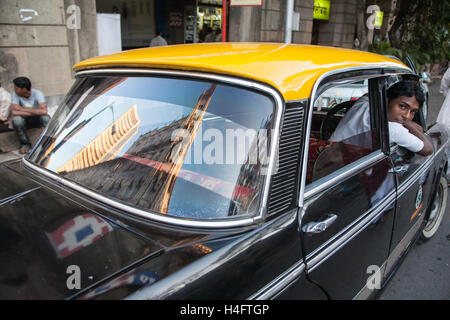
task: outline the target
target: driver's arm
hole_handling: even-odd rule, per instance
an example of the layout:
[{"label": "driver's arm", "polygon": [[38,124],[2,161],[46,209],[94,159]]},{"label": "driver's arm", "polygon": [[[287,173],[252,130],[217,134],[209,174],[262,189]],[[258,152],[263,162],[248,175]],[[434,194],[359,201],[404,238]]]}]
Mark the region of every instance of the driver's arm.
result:
[{"label": "driver's arm", "polygon": [[425,156],[431,155],[433,152],[433,147],[431,143],[426,137],[423,133],[423,128],[418,124],[413,121],[406,121],[403,125],[409,132],[418,138],[422,141],[424,145],[422,149],[416,153]]},{"label": "driver's arm", "polygon": [[417,153],[424,156],[427,156],[433,153],[433,146],[423,133],[421,127],[415,123],[411,121],[407,121],[403,123],[395,122],[389,122],[389,134],[391,143],[396,143],[400,146],[412,152]]}]

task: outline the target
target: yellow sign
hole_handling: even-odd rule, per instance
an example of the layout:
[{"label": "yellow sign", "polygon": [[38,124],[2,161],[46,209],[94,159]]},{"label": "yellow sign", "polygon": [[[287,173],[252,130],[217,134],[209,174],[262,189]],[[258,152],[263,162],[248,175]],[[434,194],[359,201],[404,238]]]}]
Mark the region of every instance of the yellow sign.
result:
[{"label": "yellow sign", "polygon": [[374,26],[376,28],[380,28],[382,26],[383,18],[383,13],[384,15],[383,11],[376,11]]},{"label": "yellow sign", "polygon": [[315,0],[314,3],[314,7],[313,18],[316,19],[325,20],[329,20],[330,12],[330,0]]}]

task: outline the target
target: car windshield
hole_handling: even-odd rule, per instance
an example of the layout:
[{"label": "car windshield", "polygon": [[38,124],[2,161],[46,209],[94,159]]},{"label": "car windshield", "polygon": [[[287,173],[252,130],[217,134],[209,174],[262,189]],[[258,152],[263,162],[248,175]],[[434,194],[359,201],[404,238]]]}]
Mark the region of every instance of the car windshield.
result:
[{"label": "car windshield", "polygon": [[56,112],[45,133],[28,158],[32,162],[69,180],[116,201],[155,213],[179,217],[199,219],[217,219],[255,215],[259,210],[269,155],[272,125],[275,105],[273,99],[263,93],[218,82],[163,77],[109,76],[86,76],[78,79]]}]

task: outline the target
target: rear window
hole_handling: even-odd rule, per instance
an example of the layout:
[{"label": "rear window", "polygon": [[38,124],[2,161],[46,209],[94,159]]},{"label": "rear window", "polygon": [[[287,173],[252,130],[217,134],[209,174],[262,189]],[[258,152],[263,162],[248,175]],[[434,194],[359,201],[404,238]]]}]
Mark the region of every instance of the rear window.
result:
[{"label": "rear window", "polygon": [[32,162],[100,194],[129,205],[156,213],[179,217],[199,219],[221,219],[231,217],[251,216],[258,213],[268,164],[273,116],[275,107],[272,98],[259,92],[226,84],[200,80],[148,77],[91,76],[78,79],[52,119],[44,136],[29,157]]}]

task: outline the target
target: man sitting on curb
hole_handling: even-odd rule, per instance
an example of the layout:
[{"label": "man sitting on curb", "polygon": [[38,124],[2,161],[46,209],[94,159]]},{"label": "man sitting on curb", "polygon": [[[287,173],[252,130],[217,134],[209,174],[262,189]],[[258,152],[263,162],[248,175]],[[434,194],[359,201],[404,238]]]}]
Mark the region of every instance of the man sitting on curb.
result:
[{"label": "man sitting on curb", "polygon": [[47,107],[44,95],[38,89],[31,89],[31,83],[29,79],[25,77],[19,77],[13,80],[14,86],[14,92],[12,95],[12,102],[11,107],[12,123],[20,141],[21,147],[19,153],[24,154],[28,153],[31,147],[31,144],[27,135],[26,130],[32,127],[46,127],[50,119],[50,118],[47,112]]}]

